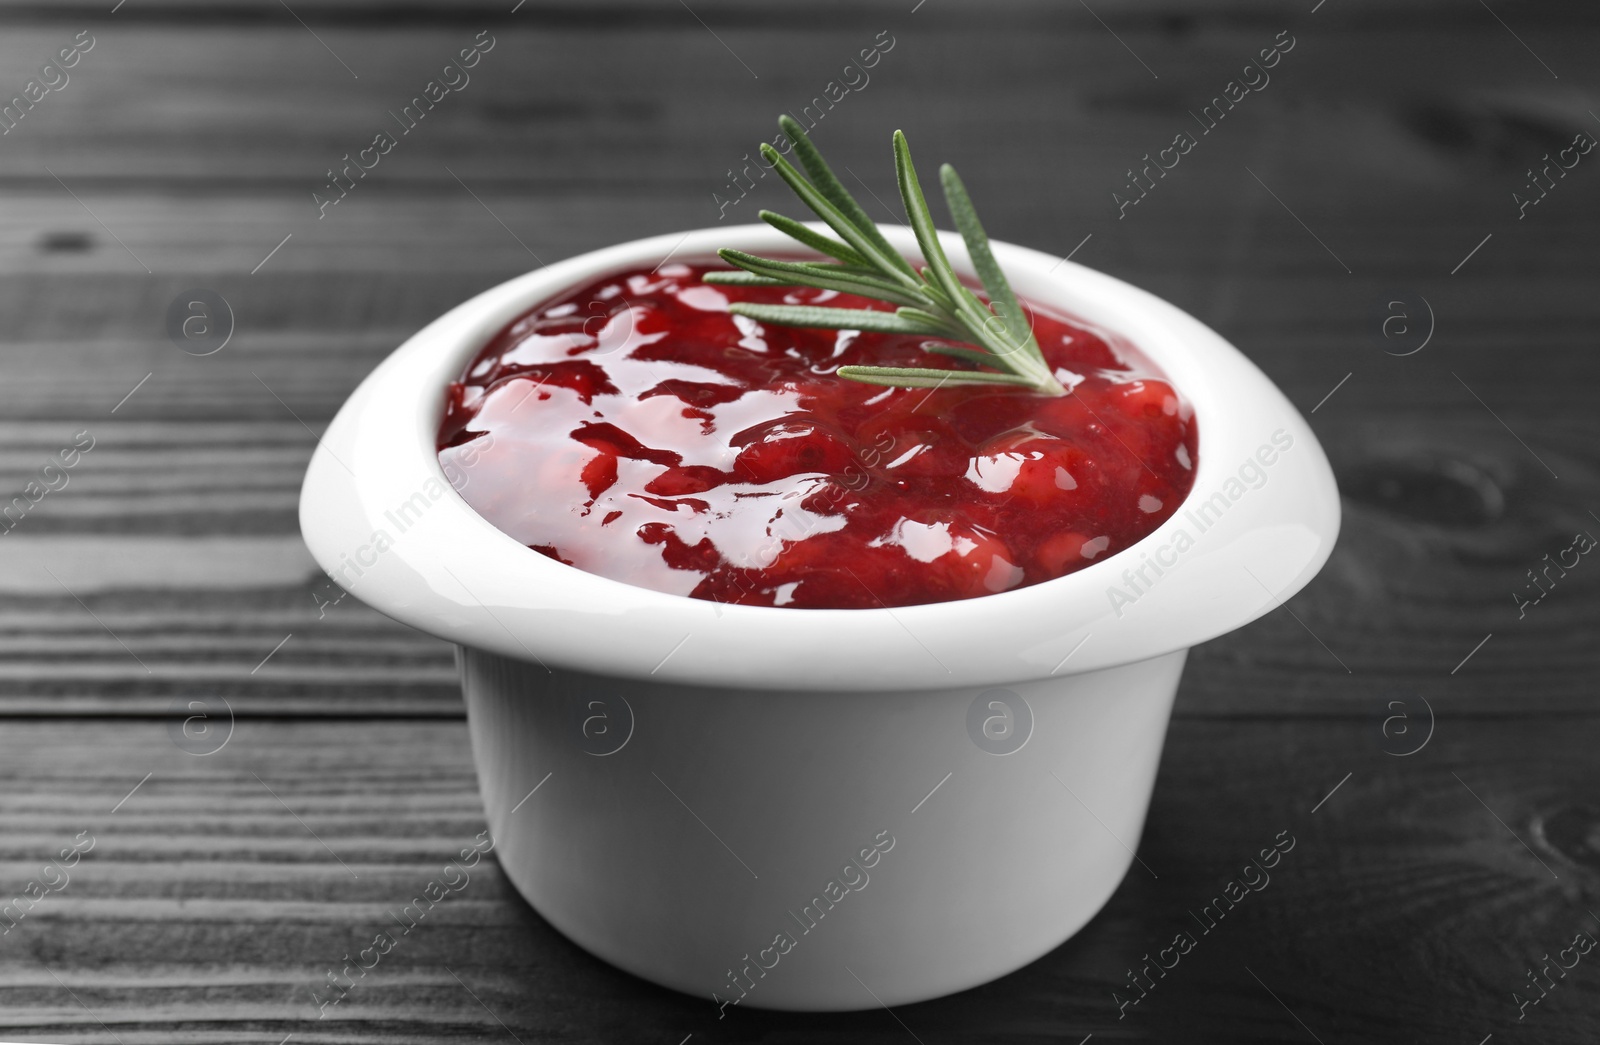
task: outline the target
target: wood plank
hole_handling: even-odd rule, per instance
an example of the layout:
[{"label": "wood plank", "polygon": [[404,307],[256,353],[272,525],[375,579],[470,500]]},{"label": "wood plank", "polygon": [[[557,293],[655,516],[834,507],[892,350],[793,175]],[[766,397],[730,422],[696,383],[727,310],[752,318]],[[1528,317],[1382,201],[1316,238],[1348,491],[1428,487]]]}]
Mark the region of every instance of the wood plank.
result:
[{"label": "wood plank", "polygon": [[[1368,1041],[1595,1040],[1598,982],[1582,965],[1521,1022],[1510,999],[1530,959],[1589,931],[1599,864],[1592,685],[1600,576],[1576,568],[1520,620],[1511,594],[1598,511],[1594,282],[1600,196],[1585,165],[1520,221],[1510,197],[1539,156],[1595,122],[1578,83],[1600,37],[1595,5],[1539,2],[1299,5],[1230,0],[1199,17],[1169,0],[1067,3],[762,5],[525,4],[297,0],[293,7],[342,58],[334,58],[276,2],[0,3],[0,97],[85,25],[98,46],[0,145],[0,316],[0,496],[19,490],[76,430],[95,434],[96,449],[0,543],[0,904],[80,829],[100,840],[67,888],[0,940],[0,1036],[79,1041],[449,1041],[464,1040],[749,1041],[1077,1041],[1084,1040]],[[1238,342],[1312,417],[1345,491],[1346,528],[1328,569],[1288,607],[1193,653],[1141,854],[1162,876],[1132,878],[1079,938],[1005,981],[898,1015],[713,1017],[706,1002],[648,988],[571,947],[519,901],[494,865],[328,1020],[317,1021],[309,987],[482,825],[449,648],[347,600],[318,616],[319,578],[296,540],[295,497],[315,435],[361,376],[407,334],[458,300],[534,265],[627,238],[715,223],[714,192],[778,110],[804,105],[885,25],[898,45],[818,128],[819,142],[888,200],[882,141],[902,121],[924,155],[961,165],[995,235],[1066,254],[1167,295]],[[1123,1020],[1110,993],[1261,845],[1286,827],[1301,840],[1294,859]],[[309,198],[330,163],[369,140],[463,42],[487,24],[498,49],[323,220]],[[1131,163],[1170,140],[1274,32],[1290,26],[1298,49],[1124,219],[1111,199]],[[164,335],[166,303],[196,285],[221,290],[239,316],[235,340],[217,357],[187,358]],[[1437,339],[1421,355],[1391,359],[1372,341],[1372,307],[1393,287],[1425,293],[1438,316]],[[229,746],[203,759],[176,750],[165,732],[173,701],[224,698],[235,715]],[[789,201],[764,178],[725,220]],[[1412,758],[1396,754],[1425,726],[1432,740]]]},{"label": "wood plank", "polygon": [[[1525,574],[1568,545],[1576,531],[1594,532],[1592,436],[1561,454],[1527,428],[1538,449],[1568,477],[1553,481],[1520,445],[1484,415],[1419,435],[1374,422],[1341,423],[1325,434],[1347,492],[1345,532],[1325,574],[1290,604],[1299,621],[1281,611],[1198,650],[1190,666],[1185,714],[1359,713],[1394,689],[1476,710],[1587,707],[1600,579],[1576,569],[1538,606],[1520,613],[1513,592],[1532,597]],[[378,714],[457,713],[447,647],[385,620],[348,598],[323,618],[316,595],[326,585],[295,537],[294,507],[299,471],[293,466],[267,492],[271,525],[262,528],[257,506],[226,489],[202,490],[156,503],[145,516],[123,511],[130,495],[86,485],[64,491],[58,504],[88,504],[94,515],[84,528],[46,502],[0,543],[11,612],[0,618],[0,708],[29,713],[96,711],[160,714],[177,694],[221,693],[241,712],[347,713],[356,707]],[[1449,672],[1491,631],[1498,636],[1459,677]],[[176,536],[121,536],[113,531],[119,517],[139,529]],[[269,534],[252,538],[231,533],[242,516]],[[290,633],[296,638],[262,668],[255,666]]]},{"label": "wood plank", "polygon": [[[152,279],[112,245],[96,262],[134,271],[17,275],[0,290],[0,305],[25,318],[0,343],[9,380],[0,383],[0,413],[10,419],[36,418],[58,422],[63,435],[125,419],[325,421],[364,374],[418,327],[468,296],[535,266],[506,233],[484,218],[494,236],[485,240],[480,227],[432,250],[424,235],[383,237],[370,245],[370,259],[408,260],[409,272],[377,269],[327,276],[308,270],[251,276],[187,268]],[[1521,366],[1520,348],[1535,348],[1560,372],[1582,374],[1592,352],[1597,306],[1587,288],[1592,262],[1580,242],[1503,238],[1487,244],[1471,279],[1448,278],[1449,256],[1441,251],[1431,272],[1391,265],[1330,286],[1324,266],[1339,271],[1299,227],[1285,218],[1257,231],[1238,255],[1221,259],[1205,244],[1223,225],[1203,222],[1162,233],[1172,251],[1147,257],[1148,243],[1096,236],[1077,258],[1163,295],[1231,337],[1309,410],[1343,374],[1361,366],[1373,376],[1351,387],[1378,405],[1475,406],[1451,372],[1472,383],[1490,383],[1501,407],[1523,400],[1542,422],[1557,423],[1549,408],[1584,405],[1588,394],[1583,381],[1550,382]],[[166,336],[164,319],[169,302],[195,286],[211,287],[230,301],[236,318],[234,339],[215,356],[191,358]],[[1380,318],[1373,313],[1396,287],[1427,296],[1437,317],[1436,340],[1418,357],[1387,358],[1373,341]],[[546,256],[556,258],[639,232],[671,231],[646,226],[561,239]],[[1348,223],[1347,243],[1386,243],[1384,258],[1398,259],[1392,226]],[[269,236],[226,244],[236,266],[255,265],[273,245]],[[426,228],[432,207],[420,204],[392,213],[394,227]],[[1074,245],[1064,236],[1041,234],[1024,240],[1068,252]],[[1575,235],[1600,230],[1599,218],[1570,226]],[[525,213],[513,205],[502,216],[521,227]],[[310,253],[291,264],[334,263]]]},{"label": "wood plank", "polygon": [[[446,23],[493,18],[511,22],[511,10],[498,0],[412,0],[398,8],[381,0],[303,0],[295,9],[336,24],[394,23],[411,24]],[[593,0],[583,3],[537,0],[517,6],[518,21],[606,28],[623,19],[674,25],[690,17],[633,0]],[[822,0],[804,14],[781,8],[751,7],[736,0],[703,0],[694,10],[703,16],[738,25],[780,26],[814,24],[818,19],[863,10],[882,15],[904,13],[904,5],[894,0]],[[128,20],[210,22],[282,21],[287,18],[281,6],[262,0],[162,0],[125,9]],[[0,0],[0,15],[20,24],[73,20],[106,14],[104,6],[94,0],[67,0],[47,5],[34,0]],[[1176,0],[1122,0],[1102,13],[1113,24],[1136,24],[1177,18],[1189,10]],[[1048,0],[995,0],[984,7],[984,21],[997,13],[1019,18],[1093,22],[1086,13],[1061,10]],[[1593,14],[1593,9],[1576,1],[1535,4],[1510,0],[1506,8],[1519,18],[1567,24]],[[1282,17],[1283,6],[1273,0],[1221,0],[1207,11],[1216,20],[1267,19]],[[1329,20],[1356,13],[1369,17],[1378,14],[1393,22],[1402,14],[1380,0],[1352,0],[1329,12]],[[1411,17],[1463,21],[1460,7],[1445,0],[1421,0],[1406,11]],[[974,22],[974,11],[965,4],[926,8],[929,21]]]},{"label": "wood plank", "polygon": [[[137,422],[95,427],[100,441],[73,471],[70,486],[49,495],[0,540],[0,590],[11,596],[11,611],[0,619],[0,708],[14,713],[164,713],[175,696],[221,694],[242,714],[459,714],[448,648],[346,600],[323,616],[330,590],[298,540],[295,505],[312,434],[289,420],[278,424]],[[1471,711],[1587,708],[1600,579],[1576,567],[1539,606],[1520,612],[1512,593],[1533,598],[1526,572],[1569,545],[1578,531],[1599,532],[1594,421],[1532,416],[1539,403],[1503,399],[1516,385],[1489,379],[1482,387],[1529,448],[1446,374],[1432,373],[1434,395],[1456,399],[1450,410],[1396,400],[1373,370],[1365,370],[1314,416],[1347,496],[1345,532],[1326,572],[1285,610],[1199,649],[1190,667],[1181,714],[1365,714],[1396,690]],[[31,442],[7,457],[24,465],[3,472],[17,490],[62,439],[34,426],[11,426]],[[1461,674],[1450,672],[1491,632],[1497,636]],[[1417,420],[1405,425],[1380,418],[1400,407]],[[261,662],[288,635],[295,636],[267,664]],[[1583,385],[1565,391],[1575,410]],[[1434,369],[1463,366],[1461,360],[1445,358]],[[1551,478],[1540,457],[1564,478]]]},{"label": "wood plank", "polygon": [[[1538,605],[1519,610],[1513,592],[1532,598],[1525,573],[1570,544],[1574,532],[1600,529],[1564,486],[1548,480],[1542,493],[1528,490],[1535,468],[1518,447],[1495,447],[1478,457],[1458,445],[1387,446],[1358,470],[1341,543],[1324,574],[1285,609],[1196,650],[1186,677],[1179,715],[1371,715],[1391,697],[1424,698],[1473,714],[1587,709],[1596,653],[1589,639],[1600,615],[1599,578],[1575,568]],[[82,713],[164,714],[177,696],[222,695],[242,714],[459,714],[449,647],[375,615],[351,596],[323,613],[330,591],[292,535],[272,541],[303,569],[281,577],[248,540],[221,538],[156,539],[88,535],[79,539],[11,536],[0,547],[0,564],[16,556],[9,578],[12,611],[0,617],[0,710],[26,714]],[[97,559],[70,559],[67,551],[87,541]],[[1495,461],[1502,472],[1478,471],[1473,462]],[[183,563],[188,579],[171,573],[173,563]]]},{"label": "wood plank", "polygon": [[[0,1027],[12,1038],[109,1042],[102,1023],[125,1042],[306,1040],[347,1042],[487,1040],[510,1029],[523,1040],[703,1041],[905,1041],[905,1029],[885,1012],[813,1017],[741,1011],[719,1024],[712,1004],[648,987],[570,946],[517,899],[493,862],[324,1022],[309,991],[347,950],[483,827],[464,729],[459,723],[245,722],[218,754],[200,759],[176,750],[158,723],[4,723],[0,733],[0,880],[19,885],[80,830],[97,840],[62,892],[47,899],[0,943]],[[1323,1041],[1473,1041],[1531,1031],[1554,1045],[1592,1040],[1599,984],[1579,966],[1521,1026],[1511,997],[1529,960],[1596,927],[1580,899],[1600,871],[1592,798],[1600,778],[1592,753],[1600,723],[1593,715],[1562,720],[1442,718],[1433,741],[1411,759],[1383,754],[1370,723],[1178,721],[1173,728],[1140,854],[1160,878],[1134,872],[1101,915],[1071,942],[1015,975],[961,996],[899,1010],[904,1023],[926,1041],[1226,1040],[1301,1041],[1301,1028],[1246,971],[1248,967]],[[1121,1020],[1111,996],[1144,953],[1170,940],[1258,848],[1286,829],[1298,842],[1266,887],[1200,940],[1198,949]],[[147,772],[155,774],[113,814],[111,810]]]},{"label": "wood plank", "polygon": [[[298,541],[294,506],[311,436],[292,422],[274,427],[118,423],[74,471],[70,486],[50,495],[0,541],[0,589],[12,596],[11,612],[0,618],[0,708],[14,713],[163,713],[176,696],[222,694],[240,714],[459,714],[448,647],[377,616],[351,597],[323,615],[330,589]],[[1199,649],[1190,668],[1180,715],[1367,714],[1396,692],[1477,712],[1585,709],[1597,653],[1588,638],[1600,617],[1599,578],[1575,567],[1537,607],[1520,611],[1512,593],[1534,598],[1526,573],[1568,546],[1577,531],[1599,532],[1593,421],[1532,420],[1527,409],[1499,403],[1531,451],[1456,385],[1454,409],[1410,426],[1377,420],[1390,406],[1365,400],[1374,384],[1369,371],[1315,415],[1346,493],[1346,527],[1329,568],[1289,608]],[[254,478],[241,484],[239,446],[253,446]],[[1490,633],[1497,635],[1462,673],[1451,672]],[[262,660],[290,634],[295,637],[263,666]],[[1535,452],[1564,477],[1551,478]],[[1506,385],[1487,385],[1497,402]]]},{"label": "wood plank", "polygon": [[[192,200],[242,185],[271,188],[296,205],[303,221],[317,219],[310,192],[326,183],[326,169],[388,130],[399,142],[330,215],[350,209],[383,186],[458,187],[446,164],[469,184],[494,188],[517,184],[558,192],[588,187],[621,195],[642,184],[694,189],[701,218],[734,163],[772,133],[773,114],[812,103],[885,25],[880,18],[816,19],[774,34],[764,26],[732,27],[718,39],[677,10],[669,26],[495,28],[496,47],[412,129],[395,117],[477,31],[453,26],[334,27],[322,40],[365,72],[356,80],[312,36],[289,20],[253,28],[243,48],[228,26],[108,24],[60,90],[47,95],[5,137],[0,178],[60,192],[48,169],[75,190],[170,184]],[[893,47],[867,72],[871,79],[830,106],[816,132],[833,156],[869,178],[882,169],[887,130],[902,122],[919,146],[975,171],[987,164],[1036,202],[1052,187],[1062,201],[1088,193],[1104,208],[1132,162],[1187,129],[1203,139],[1172,179],[1194,186],[1230,152],[1259,166],[1274,154],[1321,175],[1317,194],[1358,207],[1382,206],[1387,194],[1467,193],[1488,174],[1511,182],[1482,197],[1502,203],[1540,153],[1591,124],[1584,107],[1482,11],[1461,23],[1344,27],[1303,15],[1260,23],[1130,28],[1124,38],[1138,60],[1080,12],[1058,23],[1020,26],[1000,16],[939,21],[891,20]],[[1260,94],[1252,94],[1209,136],[1188,113],[1213,99],[1289,23],[1298,35]],[[1525,41],[1554,68],[1582,69],[1594,31],[1523,24]],[[26,26],[7,33],[0,59],[20,70],[39,65],[65,42],[62,28]],[[943,73],[975,54],[1004,55],[1005,77],[990,77],[982,101]],[[170,62],[173,32],[181,33],[187,62]],[[937,118],[916,115],[922,99],[938,99]],[[1362,55],[1361,75],[1351,75],[1351,54]],[[1357,178],[1329,178],[1326,163]]]}]

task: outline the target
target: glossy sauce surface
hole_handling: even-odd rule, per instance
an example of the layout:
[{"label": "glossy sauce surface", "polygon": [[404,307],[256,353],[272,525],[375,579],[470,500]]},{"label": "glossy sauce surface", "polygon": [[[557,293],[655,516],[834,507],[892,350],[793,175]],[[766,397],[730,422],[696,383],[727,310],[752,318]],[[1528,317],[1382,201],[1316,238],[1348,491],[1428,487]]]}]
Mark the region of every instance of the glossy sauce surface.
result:
[{"label": "glossy sauce surface", "polygon": [[463,498],[494,526],[537,551],[589,572],[643,587],[720,602],[804,608],[898,606],[984,596],[1059,577],[1126,548],[1170,517],[1192,486],[1198,439],[1190,406],[1131,348],[1030,304],[1036,338],[1070,395],[1053,398],[1006,388],[889,389],[838,378],[832,371],[844,364],[965,368],[967,364],[921,351],[919,337],[765,326],[726,311],[733,300],[889,309],[884,303],[814,289],[715,286],[699,280],[718,263],[697,262],[612,274],[536,307],[495,336],[450,388],[439,436],[440,463]]}]

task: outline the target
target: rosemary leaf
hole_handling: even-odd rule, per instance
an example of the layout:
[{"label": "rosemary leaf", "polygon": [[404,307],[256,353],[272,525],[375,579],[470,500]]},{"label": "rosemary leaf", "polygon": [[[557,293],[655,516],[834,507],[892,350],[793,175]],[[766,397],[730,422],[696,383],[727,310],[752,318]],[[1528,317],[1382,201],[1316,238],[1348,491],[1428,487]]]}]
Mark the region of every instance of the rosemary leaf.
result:
[{"label": "rosemary leaf", "polygon": [[943,290],[936,281],[929,268],[923,267],[920,271],[923,282],[921,292],[928,297],[934,306],[952,314],[956,311],[955,303],[948,298]]},{"label": "rosemary leaf", "polygon": [[772,211],[762,210],[758,215],[769,224],[809,247],[848,264],[869,266],[867,259],[846,244],[816,232],[800,222]]},{"label": "rosemary leaf", "polygon": [[908,287],[915,283],[914,277],[902,274],[894,262],[895,252],[883,253],[875,243],[819,192],[804,179],[795,168],[782,158],[770,144],[763,143],[760,150],[772,167],[797,195],[852,248],[862,255],[870,264],[886,273],[900,274]]},{"label": "rosemary leaf", "polygon": [[927,263],[922,273],[924,279],[937,286],[951,302],[959,302],[961,286],[951,270],[938,238],[938,234],[919,183],[904,134],[897,130],[894,137],[897,182],[908,219]]},{"label": "rosemary leaf", "polygon": [[890,259],[900,271],[909,276],[914,274],[912,267],[887,241],[865,210],[843,186],[799,124],[789,116],[783,114],[779,119],[780,128],[793,144],[795,152],[815,188],[846,217],[886,258]]},{"label": "rosemary leaf", "polygon": [[844,366],[836,372],[850,379],[904,387],[937,387],[948,384],[1016,385],[1053,396],[1068,393],[1049,368],[1022,307],[996,259],[963,183],[947,164],[940,171],[944,195],[990,302],[986,303],[962,283],[944,251],[902,131],[895,131],[893,142],[897,184],[906,215],[925,262],[919,269],[892,247],[793,119],[781,116],[780,123],[809,179],[764,142],[761,155],[807,206],[839,237],[838,241],[802,223],[766,210],[760,213],[763,220],[805,246],[833,258],[835,262],[785,262],[726,248],[718,253],[741,272],[706,274],[705,282],[760,286],[805,286],[848,293],[900,306],[897,311],[740,303],[730,305],[731,313],[779,325],[931,336],[942,340],[921,344],[924,351],[990,368],[976,371],[858,366]]},{"label": "rosemary leaf", "polygon": [[927,352],[962,359],[984,366],[997,366],[1001,363],[993,354],[976,349],[930,341],[922,343],[921,349]]},{"label": "rosemary leaf", "polygon": [[918,322],[933,326],[942,326],[950,330],[953,337],[960,337],[961,330],[944,318],[934,313],[912,306],[905,306],[896,310],[899,315],[914,322]]},{"label": "rosemary leaf", "polygon": [[1003,337],[1021,347],[1034,340],[1026,316],[1009,283],[993,256],[987,236],[959,176],[951,165],[946,164],[941,167],[940,175],[948,207],[965,243],[971,261],[989,297],[991,306],[1001,325]]},{"label": "rosemary leaf", "polygon": [[717,271],[705,273],[701,282],[716,284],[753,286],[794,286],[799,285],[788,280],[759,276],[749,271],[740,270],[728,272]]},{"label": "rosemary leaf", "polygon": [[786,326],[833,328],[920,336],[944,336],[944,331],[905,319],[893,312],[865,309],[831,308],[815,306],[775,305],[739,302],[729,306],[732,313],[761,321]]},{"label": "rosemary leaf", "polygon": [[897,387],[920,388],[934,388],[964,385],[1001,385],[1032,386],[1032,380],[1018,375],[990,372],[949,370],[929,368],[901,368],[862,366],[844,366],[835,371],[838,376],[867,383]]},{"label": "rosemary leaf", "polygon": [[729,263],[763,277],[889,301],[903,305],[918,304],[918,299],[899,286],[881,278],[861,274],[857,271],[811,263],[784,262],[761,258],[731,249],[724,249],[718,252]]}]

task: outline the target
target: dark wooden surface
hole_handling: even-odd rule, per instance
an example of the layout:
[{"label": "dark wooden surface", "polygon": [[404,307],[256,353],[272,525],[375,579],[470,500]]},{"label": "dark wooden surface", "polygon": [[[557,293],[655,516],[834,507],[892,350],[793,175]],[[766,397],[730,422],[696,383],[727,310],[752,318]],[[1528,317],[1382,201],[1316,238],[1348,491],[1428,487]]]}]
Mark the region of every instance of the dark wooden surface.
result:
[{"label": "dark wooden surface", "polygon": [[[1581,528],[1600,535],[1599,154],[1590,154],[1519,221],[1512,197],[1543,153],[1600,128],[1600,14],[1580,4],[1299,2],[1049,4],[679,5],[294,3],[8,3],[0,3],[0,95],[10,95],[84,28],[97,45],[0,145],[0,493],[8,500],[83,429],[96,445],[0,544],[0,906],[83,831],[96,841],[70,878],[0,940],[0,1038],[60,1042],[685,1041],[1081,1042],[1593,1042],[1600,1033],[1600,954],[1584,960],[1518,1021],[1528,964],[1600,927],[1600,724],[1595,705],[1600,568],[1585,559],[1521,620],[1511,596]],[[1290,607],[1192,653],[1140,854],[1161,877],[1135,875],[1077,938],[1014,976],[960,996],[886,1013],[809,1017],[741,1011],[719,1024],[712,1004],[642,985],[567,944],[522,903],[493,865],[321,1022],[310,989],[483,826],[449,649],[346,600],[318,618],[319,576],[298,539],[294,502],[314,435],[364,373],[412,330],[463,298],[538,263],[636,236],[717,223],[712,194],[781,110],[805,104],[884,28],[897,44],[817,129],[819,143],[888,200],[887,134],[902,125],[923,157],[960,166],[994,236],[1065,254],[1161,293],[1234,339],[1312,418],[1345,492],[1345,532],[1328,568]],[[1264,842],[1286,828],[1301,841],[1270,883],[1121,1021],[1111,992]],[[310,193],[485,27],[497,44],[455,93],[321,221]],[[1253,94],[1120,221],[1110,195],[1284,28],[1297,43]],[[221,292],[238,317],[233,341],[216,356],[187,357],[165,336],[166,303],[193,286]],[[226,699],[237,718],[226,748],[200,758],[171,743],[165,715],[175,699]],[[1374,337],[1391,290],[1426,296],[1437,328],[1421,353],[1388,356]],[[726,220],[789,202],[769,177]]]}]

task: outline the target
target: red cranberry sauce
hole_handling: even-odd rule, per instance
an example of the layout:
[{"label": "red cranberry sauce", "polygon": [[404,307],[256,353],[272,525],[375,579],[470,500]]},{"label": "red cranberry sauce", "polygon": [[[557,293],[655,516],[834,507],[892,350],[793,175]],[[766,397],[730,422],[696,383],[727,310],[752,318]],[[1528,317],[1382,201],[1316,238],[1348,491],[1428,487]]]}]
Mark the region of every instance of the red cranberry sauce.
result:
[{"label": "red cranberry sauce", "polygon": [[834,376],[841,364],[967,368],[966,364],[919,350],[920,337],[767,326],[727,312],[730,301],[888,308],[884,303],[808,288],[733,287],[701,283],[700,275],[722,265],[697,261],[626,272],[594,281],[532,309],[496,335],[451,386],[438,440],[440,462],[465,500],[494,526],[537,551],[588,572],[659,591],[730,603],[804,608],[900,606],[984,596],[1056,578],[1132,545],[1173,514],[1192,486],[1198,438],[1191,408],[1148,363],[1081,325],[1031,305],[1037,339],[1069,396],[970,386],[934,390],[875,387]]}]

